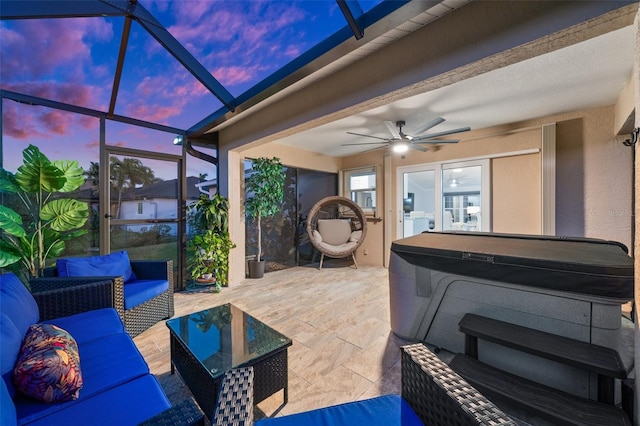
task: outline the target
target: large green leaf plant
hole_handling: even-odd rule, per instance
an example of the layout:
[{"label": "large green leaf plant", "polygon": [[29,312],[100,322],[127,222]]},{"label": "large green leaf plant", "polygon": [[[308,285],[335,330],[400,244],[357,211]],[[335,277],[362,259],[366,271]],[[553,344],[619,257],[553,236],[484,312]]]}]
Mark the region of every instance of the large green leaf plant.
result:
[{"label": "large green leaf plant", "polygon": [[214,275],[218,285],[228,285],[229,251],[236,246],[231,240],[228,229],[229,202],[227,198],[219,194],[215,194],[211,199],[203,193],[189,208],[188,214],[191,230],[187,245],[188,259],[188,268],[192,278],[196,279],[204,274],[210,273]]},{"label": "large green leaf plant", "polygon": [[0,191],[13,194],[22,202],[23,208],[22,215],[6,205],[0,205],[0,228],[2,232],[0,240],[0,268],[18,269],[29,278],[42,276],[47,260],[59,257],[65,251],[65,242],[86,233],[87,229],[81,229],[87,221],[89,214],[88,204],[74,199],[60,197],[59,193],[68,193],[76,190],[85,183],[84,172],[77,161],[59,160],[51,162],[36,146],[30,145],[23,152],[23,163],[14,174],[0,167]]}]

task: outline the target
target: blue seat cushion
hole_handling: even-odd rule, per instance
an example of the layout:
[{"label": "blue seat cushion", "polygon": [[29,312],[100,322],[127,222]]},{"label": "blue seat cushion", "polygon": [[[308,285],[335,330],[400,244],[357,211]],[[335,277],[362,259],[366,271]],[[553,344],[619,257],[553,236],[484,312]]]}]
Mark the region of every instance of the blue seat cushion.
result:
[{"label": "blue seat cushion", "polygon": [[17,423],[17,419],[15,407],[11,396],[9,393],[4,380],[0,380],[0,425],[7,426],[15,426]]},{"label": "blue seat cushion", "polygon": [[167,291],[169,287],[169,283],[168,280],[137,280],[127,283],[124,287],[124,298],[125,310],[131,309]]},{"label": "blue seat cushion", "polygon": [[353,425],[380,426],[422,426],[423,424],[409,404],[398,395],[386,395],[365,400],[342,404],[296,414],[286,416],[262,419],[256,422],[255,426],[296,426],[300,425],[311,426],[349,426]]},{"label": "blue seat cushion", "polygon": [[57,272],[60,277],[99,276],[123,276],[124,282],[134,281],[136,278],[131,268],[130,262],[127,251],[124,250],[106,255],[72,258],[65,258],[57,259],[56,264]]},{"label": "blue seat cushion", "polygon": [[135,425],[156,415],[167,409],[171,406],[155,377],[151,375],[145,375],[113,389],[85,400],[82,404],[75,404],[57,412],[53,415],[38,420],[31,424],[35,426],[39,425],[46,426],[66,426],[70,424],[99,426],[104,425]]},{"label": "blue seat cushion", "polygon": [[24,336],[31,325],[39,321],[39,310],[35,300],[29,291],[16,275],[11,273],[0,275],[0,312],[6,315],[14,324],[20,334]]},{"label": "blue seat cushion", "polygon": [[95,340],[78,345],[83,379],[84,384],[76,400],[50,404],[38,401],[18,394],[15,398],[17,415],[20,423],[28,423],[49,415],[58,411],[79,403],[100,393],[113,388],[149,373],[147,364],[129,336],[123,333],[105,337],[99,340]]},{"label": "blue seat cushion", "polygon": [[85,312],[73,315],[45,321],[43,322],[55,325],[65,330],[80,344],[94,340],[98,340],[114,334],[125,333],[125,329],[123,324],[115,309],[111,308],[105,308]]}]

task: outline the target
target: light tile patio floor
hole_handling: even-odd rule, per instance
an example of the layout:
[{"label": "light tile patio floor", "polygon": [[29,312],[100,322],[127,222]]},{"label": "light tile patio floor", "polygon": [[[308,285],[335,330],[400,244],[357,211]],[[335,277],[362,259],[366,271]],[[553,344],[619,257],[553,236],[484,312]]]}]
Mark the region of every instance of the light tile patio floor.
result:
[{"label": "light tile patio floor", "polygon": [[[333,264],[329,262],[321,271],[313,265],[266,273],[263,279],[248,279],[217,294],[203,290],[175,294],[175,315],[180,316],[229,302],[291,338],[293,343],[288,352],[289,366],[289,401],[277,415],[284,415],[389,393],[400,393],[400,359],[399,346],[408,343],[391,334],[389,317],[388,271],[384,268],[362,266],[358,269],[338,263]],[[180,402],[189,393],[177,374],[170,375],[169,332],[163,320],[137,337],[135,341],[150,366],[151,372],[158,377],[172,403]],[[260,411],[270,415],[282,403],[282,391],[259,405]]]}]

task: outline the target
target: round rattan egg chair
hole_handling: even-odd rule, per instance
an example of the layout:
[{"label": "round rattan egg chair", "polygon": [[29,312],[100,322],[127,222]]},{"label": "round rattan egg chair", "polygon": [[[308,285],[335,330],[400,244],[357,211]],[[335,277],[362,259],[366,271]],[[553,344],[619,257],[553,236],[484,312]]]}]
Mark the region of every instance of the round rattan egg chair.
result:
[{"label": "round rattan egg chair", "polygon": [[348,198],[339,196],[331,196],[318,201],[310,210],[307,220],[307,230],[311,243],[321,254],[319,269],[322,269],[324,257],[341,258],[351,256],[357,269],[355,253],[357,249],[363,242],[366,235],[366,220],[363,210],[354,202]]}]

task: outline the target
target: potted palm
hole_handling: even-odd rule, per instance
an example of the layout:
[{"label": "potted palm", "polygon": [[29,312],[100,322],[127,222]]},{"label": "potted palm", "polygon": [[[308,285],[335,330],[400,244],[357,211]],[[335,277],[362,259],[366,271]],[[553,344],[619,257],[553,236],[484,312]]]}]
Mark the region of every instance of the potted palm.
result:
[{"label": "potted palm", "polygon": [[256,220],[257,230],[257,253],[256,258],[248,261],[249,278],[260,278],[264,275],[265,264],[262,251],[262,238],[261,219],[275,215],[282,206],[284,191],[285,174],[283,165],[277,157],[269,158],[261,157],[252,161],[252,170],[250,175],[247,180],[246,187],[247,199],[245,205],[248,216]]},{"label": "potted palm", "polygon": [[16,196],[22,203],[22,209],[17,202],[15,208],[20,209],[21,213],[4,205],[0,205],[0,228],[3,232],[0,241],[0,268],[8,267],[28,279],[42,276],[48,260],[58,258],[65,251],[65,242],[88,232],[83,228],[89,216],[88,203],[64,197],[64,194],[74,191],[84,184],[84,171],[77,161],[60,160],[50,161],[35,145],[29,145],[23,152],[23,163],[14,174],[0,167],[0,190]]},{"label": "potted palm", "polygon": [[229,203],[227,198],[216,193],[211,199],[203,193],[189,208],[190,237],[187,244],[188,258],[188,268],[192,278],[197,281],[208,283],[215,281],[217,286],[228,284],[229,256],[229,251],[236,246],[230,239],[228,228],[228,215]]}]

